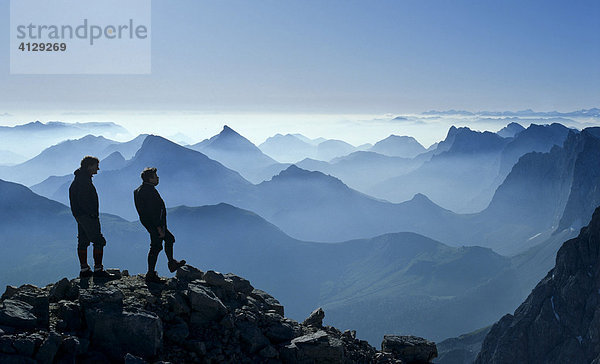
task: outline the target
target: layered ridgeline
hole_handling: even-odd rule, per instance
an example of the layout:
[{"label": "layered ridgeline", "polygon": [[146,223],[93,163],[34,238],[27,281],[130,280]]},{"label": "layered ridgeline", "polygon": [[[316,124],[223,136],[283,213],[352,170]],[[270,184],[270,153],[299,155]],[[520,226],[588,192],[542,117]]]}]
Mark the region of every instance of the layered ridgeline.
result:
[{"label": "layered ridgeline", "polygon": [[[147,135],[141,135],[127,142],[119,142],[99,136],[88,135],[79,139],[71,140],[67,140],[45,149],[38,155],[22,163],[13,166],[0,168],[0,178],[27,185],[31,185],[39,183],[43,181],[49,176],[62,176],[66,174],[71,174],[85,155],[92,155],[102,159],[106,158],[115,152],[119,152],[124,159],[128,159],[132,157],[142,144]],[[104,168],[103,164],[100,168]]]},{"label": "layered ridgeline", "polygon": [[324,311],[317,308],[302,324],[284,317],[284,307],[271,295],[252,286],[248,280],[232,274],[223,275],[213,271],[203,272],[191,266],[184,266],[177,271],[177,275],[163,284],[145,284],[143,276],[130,276],[127,271],[111,270],[119,279],[110,282],[85,279],[62,280],[42,288],[30,285],[8,287],[0,299],[0,361],[4,363],[66,362],[125,363],[167,362],[292,363],[427,363],[437,356],[435,344],[424,339],[411,336],[384,336],[381,352],[364,341],[356,339],[354,331],[347,330],[343,332],[331,326],[323,326]]},{"label": "layered ridgeline", "polygon": [[486,337],[476,363],[600,363],[600,273],[600,207],[594,213],[590,224],[581,230],[579,236],[564,243],[556,257],[556,265],[539,283],[521,306],[511,315],[507,315],[494,325]]},{"label": "layered ridgeline", "polygon": [[[24,157],[32,157],[39,153],[44,149],[52,145],[63,141],[68,138],[80,138],[88,134],[99,135],[103,135],[109,138],[125,138],[129,136],[129,132],[120,125],[110,122],[98,122],[76,123],[53,122],[43,123],[37,121],[30,123],[8,127],[9,126],[0,126],[0,139],[2,143],[1,149],[10,151]],[[0,164],[15,164],[23,161],[22,158],[3,159]],[[5,158],[11,155],[2,154]]]}]

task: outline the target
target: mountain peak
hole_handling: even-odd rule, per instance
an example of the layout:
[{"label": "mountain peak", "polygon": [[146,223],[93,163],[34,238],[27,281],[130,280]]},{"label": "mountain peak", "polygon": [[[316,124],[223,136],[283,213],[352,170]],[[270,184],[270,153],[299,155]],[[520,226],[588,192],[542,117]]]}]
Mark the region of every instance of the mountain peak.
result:
[{"label": "mountain peak", "polygon": [[223,129],[219,134],[220,135],[231,135],[229,134],[235,135],[239,135],[239,133],[238,133],[227,125],[225,125],[224,124]]}]

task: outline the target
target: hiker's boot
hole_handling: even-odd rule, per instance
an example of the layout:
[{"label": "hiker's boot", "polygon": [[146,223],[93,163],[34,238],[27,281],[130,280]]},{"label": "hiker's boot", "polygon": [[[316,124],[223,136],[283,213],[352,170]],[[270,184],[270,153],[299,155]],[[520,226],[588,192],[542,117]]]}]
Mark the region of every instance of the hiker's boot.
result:
[{"label": "hiker's boot", "polygon": [[186,264],[186,262],[187,261],[183,260],[178,261],[174,259],[168,262],[168,268],[172,273],[176,271],[178,269]]},{"label": "hiker's boot", "polygon": [[81,268],[79,276],[81,278],[88,278],[92,277],[93,273],[93,272],[89,266],[87,266]]},{"label": "hiker's boot", "polygon": [[160,284],[165,283],[165,281],[159,277],[155,270],[151,272],[148,272],[145,276],[145,281],[148,283],[155,283]]},{"label": "hiker's boot", "polygon": [[94,268],[93,277],[96,279],[101,279],[112,280],[117,279],[117,276],[108,272],[103,269],[103,267],[96,267]]}]

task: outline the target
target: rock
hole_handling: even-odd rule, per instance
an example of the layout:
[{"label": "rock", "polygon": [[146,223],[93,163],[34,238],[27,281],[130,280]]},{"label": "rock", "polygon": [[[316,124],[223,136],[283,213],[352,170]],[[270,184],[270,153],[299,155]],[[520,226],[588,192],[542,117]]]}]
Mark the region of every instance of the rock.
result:
[{"label": "rock", "polygon": [[14,286],[6,286],[6,289],[4,293],[0,298],[0,300],[4,300],[9,299],[17,292],[18,288]]},{"label": "rock", "polygon": [[123,357],[126,353],[130,353],[144,357],[150,357],[155,356],[162,344],[163,333],[162,322],[156,314],[149,312],[128,312],[116,313],[111,311],[105,312],[97,310],[92,312],[86,311],[86,316],[91,334],[91,346],[99,349],[113,360]]},{"label": "rock", "polygon": [[37,323],[37,317],[32,313],[33,309],[33,306],[27,303],[18,300],[6,299],[0,303],[0,325],[4,325],[24,329],[34,328]]},{"label": "rock", "polygon": [[202,279],[203,277],[203,272],[200,270],[192,266],[188,265],[184,265],[184,266],[178,269],[176,273],[176,278],[181,281],[186,282],[190,282],[197,279]]},{"label": "rock", "polygon": [[57,318],[63,321],[62,328],[63,331],[79,331],[82,327],[80,306],[74,302],[63,300],[58,303]]},{"label": "rock", "polygon": [[344,361],[344,349],[343,342],[338,339],[330,337],[328,335],[325,331],[320,330],[315,333],[306,335],[293,339],[290,346],[293,348],[297,348],[296,353],[297,358],[299,362],[308,361],[312,361],[322,363],[340,363]]},{"label": "rock", "polygon": [[231,280],[233,284],[234,290],[243,294],[246,295],[250,294],[254,289],[254,288],[250,283],[249,281],[243,278],[238,276],[231,273],[227,273],[229,274],[225,274],[225,278]]},{"label": "rock", "polygon": [[190,300],[191,307],[193,311],[192,316],[191,323],[195,325],[202,325],[208,322],[219,319],[227,313],[227,309],[221,301],[211,290],[199,285],[190,284],[188,288],[188,297]]},{"label": "rock", "polygon": [[310,326],[318,328],[322,328],[322,322],[324,318],[325,314],[322,308],[316,308],[309,316],[309,317],[304,320],[303,325]]},{"label": "rock", "polygon": [[113,309],[118,311],[123,308],[123,301],[124,295],[118,288],[111,286],[93,286],[92,288],[86,289],[80,291],[79,300],[80,304],[83,309],[94,308],[98,307],[104,309]]},{"label": "rock", "polygon": [[141,358],[133,355],[129,353],[127,353],[124,358],[124,363],[127,364],[147,364],[147,362]]},{"label": "rock", "polygon": [[36,324],[38,327],[47,328],[49,327],[49,296],[47,292],[42,289],[32,285],[27,284],[18,288],[16,292],[12,295],[11,299],[28,303],[33,306],[32,312],[37,318],[37,322]]},{"label": "rock", "polygon": [[194,340],[190,340],[186,341],[185,346],[188,350],[192,351],[197,354],[202,356],[206,355],[207,352],[205,343],[200,341]]},{"label": "rock", "polygon": [[120,270],[121,269],[115,268],[107,268],[106,271],[107,272],[114,275],[116,280],[122,278],[122,274]]},{"label": "rock", "polygon": [[13,346],[16,350],[18,354],[29,357],[33,356],[34,351],[36,346],[34,340],[31,339],[26,337],[22,337],[13,341]]},{"label": "rock", "polygon": [[130,275],[128,270],[123,270],[122,273],[122,277],[129,277]]},{"label": "rock", "polygon": [[35,364],[37,363],[34,359],[20,355],[13,355],[0,353],[0,363],[5,364]]},{"label": "rock", "polygon": [[50,332],[49,336],[45,340],[40,347],[36,355],[35,354],[35,359],[43,363],[52,363],[56,355],[61,344],[61,336],[54,332]]},{"label": "rock", "polygon": [[61,351],[67,354],[75,355],[79,353],[85,351],[80,349],[82,346],[80,340],[75,336],[70,336],[64,339],[63,338],[60,348]]},{"label": "rock", "polygon": [[166,329],[165,334],[165,338],[173,342],[178,344],[182,344],[189,335],[189,331],[187,323],[183,320],[179,319],[177,323],[171,325]]},{"label": "rock", "polygon": [[191,310],[184,296],[178,292],[174,292],[176,293],[166,295],[166,298],[170,311],[177,315],[181,315],[190,314]]},{"label": "rock", "polygon": [[0,353],[13,354],[17,352],[14,346],[13,345],[13,341],[11,337],[9,336],[4,336],[0,337]]},{"label": "rock", "polygon": [[422,338],[413,336],[407,336],[385,335],[382,344],[382,351],[393,354],[396,357],[407,363],[427,363],[434,359],[438,355],[435,343],[434,343]]},{"label": "rock", "polygon": [[254,289],[250,295],[252,297],[258,300],[264,304],[266,310],[272,310],[282,316],[284,316],[284,307],[273,297],[267,293],[263,291],[258,289]]},{"label": "rock", "polygon": [[71,288],[71,283],[67,278],[63,278],[53,285],[50,291],[49,296],[49,302],[57,302],[66,298],[68,293]]},{"label": "rock", "polygon": [[259,355],[265,358],[274,358],[278,357],[279,353],[273,346],[269,345],[267,346],[261,350],[260,349]]},{"label": "rock", "polygon": [[294,338],[295,333],[294,328],[290,325],[284,322],[285,323],[278,322],[268,327],[265,333],[266,337],[273,343],[282,343],[290,340]]},{"label": "rock", "polygon": [[254,353],[260,350],[269,344],[269,340],[263,335],[261,331],[258,327],[251,323],[245,322],[238,322],[235,326],[239,329],[240,335],[240,339],[247,351],[251,353]]}]

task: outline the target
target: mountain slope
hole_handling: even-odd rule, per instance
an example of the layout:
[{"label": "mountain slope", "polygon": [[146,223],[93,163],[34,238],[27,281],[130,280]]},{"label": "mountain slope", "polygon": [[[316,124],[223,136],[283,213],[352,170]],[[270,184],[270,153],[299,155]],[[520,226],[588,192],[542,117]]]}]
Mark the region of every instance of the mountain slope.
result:
[{"label": "mountain slope", "polygon": [[600,209],[596,209],[589,225],[582,229],[578,237],[565,242],[556,256],[556,265],[536,287],[522,305],[511,315],[507,315],[494,325],[484,341],[477,363],[513,363],[517,362],[538,363],[586,363],[600,361],[600,338],[597,334],[600,329],[600,299],[598,283],[600,275]]}]

